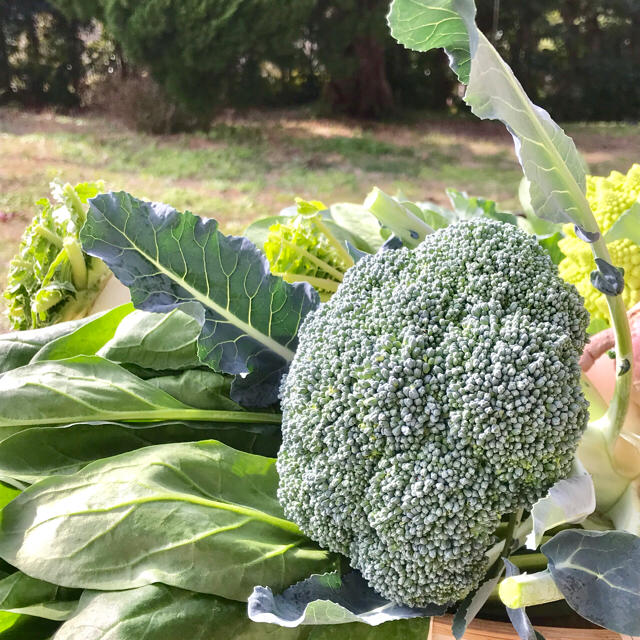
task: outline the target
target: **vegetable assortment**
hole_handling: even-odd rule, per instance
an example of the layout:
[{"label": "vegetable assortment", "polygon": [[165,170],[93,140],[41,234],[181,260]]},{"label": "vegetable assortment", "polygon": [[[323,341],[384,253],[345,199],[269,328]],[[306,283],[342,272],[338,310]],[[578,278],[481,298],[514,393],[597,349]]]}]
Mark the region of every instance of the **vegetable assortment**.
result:
[{"label": "vegetable assortment", "polygon": [[[298,200],[295,207],[250,225],[244,238],[223,235],[216,222],[120,192],[92,193],[83,225],[74,224],[73,241],[83,266],[107,268],[130,292],[132,301],[90,317],[43,326],[62,319],[81,296],[72,267],[64,295],[45,308],[28,306],[54,279],[10,295],[10,311],[24,330],[0,336],[0,638],[83,640],[255,639],[294,640],[425,640],[431,616],[453,613],[452,633],[459,639],[485,605],[503,602],[520,638],[539,637],[525,608],[561,600],[587,620],[624,634],[640,635],[640,439],[640,423],[633,418],[633,341],[623,297],[629,274],[611,260],[611,240],[635,243],[639,203],[628,200],[610,228],[602,229],[603,211],[592,213],[585,165],[572,142],[544,110],[532,104],[506,64],[476,26],[473,0],[394,0],[388,19],[392,33],[404,46],[424,50],[443,46],[467,91],[465,100],[478,117],[501,120],[512,133],[526,179],[522,191],[527,218],[500,211],[494,202],[450,190],[451,208],[391,196],[375,188],[361,205]],[[574,286],[561,280],[556,265],[590,249],[594,260],[590,281],[607,305],[614,382],[606,397],[579,370],[589,316]]]}]

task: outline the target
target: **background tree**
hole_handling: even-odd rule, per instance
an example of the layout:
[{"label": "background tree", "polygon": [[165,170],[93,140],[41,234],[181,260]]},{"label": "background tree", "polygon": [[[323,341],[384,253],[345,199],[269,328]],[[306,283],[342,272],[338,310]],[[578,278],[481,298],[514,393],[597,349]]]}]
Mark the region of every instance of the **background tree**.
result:
[{"label": "background tree", "polygon": [[59,11],[43,0],[4,0],[0,5],[0,97],[4,102],[15,100],[30,106],[57,105],[67,107],[77,106],[80,101],[80,90],[84,72],[82,60],[83,44],[79,36],[80,22],[74,19],[69,20]]}]

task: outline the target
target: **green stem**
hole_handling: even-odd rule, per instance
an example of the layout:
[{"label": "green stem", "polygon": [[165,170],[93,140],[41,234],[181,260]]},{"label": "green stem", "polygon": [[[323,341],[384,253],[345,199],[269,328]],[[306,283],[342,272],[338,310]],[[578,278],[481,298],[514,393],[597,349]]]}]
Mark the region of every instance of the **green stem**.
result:
[{"label": "green stem", "polygon": [[17,420],[11,420],[3,419],[0,415],[0,427],[21,427],[53,425],[74,422],[78,423],[92,421],[98,419],[102,421],[147,422],[157,422],[171,420],[190,420],[207,422],[260,424],[281,424],[282,415],[256,412],[186,409],[163,409],[140,411],[112,411],[95,414],[60,417],[39,417],[31,419]]},{"label": "green stem", "polygon": [[547,565],[547,558],[541,553],[523,553],[525,554],[514,555],[510,557],[511,562],[522,571],[531,571],[529,570],[540,571],[546,569]]},{"label": "green stem", "polygon": [[283,238],[282,243],[289,248],[303,256],[323,271],[330,274],[340,282],[343,280],[343,273],[321,259],[309,252],[305,249]]},{"label": "green stem", "polygon": [[324,223],[319,215],[315,221],[315,222],[318,227],[326,237],[331,244],[335,249],[347,267],[347,269],[355,265],[354,261],[352,257],[341,243]]},{"label": "green stem", "polygon": [[538,605],[565,599],[555,582],[549,571],[545,570],[534,574],[524,574],[507,578],[500,583],[499,590],[500,599],[508,608],[516,609]]},{"label": "green stem", "polygon": [[296,282],[308,282],[315,288],[333,292],[338,290],[339,283],[332,280],[299,274],[282,273],[278,272],[271,272],[275,275],[281,277],[286,281],[291,283]]},{"label": "green stem", "polygon": [[[617,375],[613,397],[606,413],[602,420],[606,423],[602,430],[610,450],[612,451],[616,440],[623,426],[629,406],[633,365],[632,340],[626,308],[621,296],[606,296],[606,298],[615,338],[616,364],[616,372],[621,371],[626,359],[629,366],[626,372],[621,375]],[[603,237],[591,245],[594,258],[601,258],[611,264],[611,257]]]},{"label": "green stem", "polygon": [[88,283],[88,275],[83,252],[77,240],[71,236],[64,239],[64,246],[71,266],[73,283],[77,291],[85,289]]},{"label": "green stem", "polygon": [[410,248],[414,248],[424,240],[426,236],[432,234],[434,230],[397,201],[376,187],[369,194],[365,200],[364,205],[382,224],[386,226],[401,239],[404,245]]},{"label": "green stem", "polygon": [[68,183],[64,185],[63,190],[64,194],[66,195],[70,202],[71,206],[79,220],[84,224],[86,220],[86,216],[83,205],[80,199],[75,190],[71,184]]},{"label": "green stem", "polygon": [[39,235],[47,240],[52,244],[57,247],[61,249],[63,245],[63,238],[56,233],[39,224],[34,229],[35,234]]}]

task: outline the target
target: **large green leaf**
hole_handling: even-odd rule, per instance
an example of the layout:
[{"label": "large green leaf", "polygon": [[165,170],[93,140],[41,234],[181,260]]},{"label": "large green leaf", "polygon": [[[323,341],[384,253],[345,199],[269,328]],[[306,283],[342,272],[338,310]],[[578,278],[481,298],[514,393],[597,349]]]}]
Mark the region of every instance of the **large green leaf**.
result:
[{"label": "large green leaf", "polygon": [[67,358],[79,355],[93,355],[111,339],[122,319],[133,312],[133,306],[129,303],[120,306],[90,319],[85,323],[67,335],[61,336],[45,344],[33,357],[32,362],[44,360],[55,360]]},{"label": "large green leaf", "polygon": [[231,423],[276,422],[280,419],[272,414],[234,411],[211,411],[191,408],[160,389],[138,378],[121,367],[97,356],[79,356],[65,360],[37,362],[8,372],[0,376],[0,437],[5,428],[23,428],[99,420],[128,421],[195,420]]},{"label": "large green leaf", "polygon": [[108,592],[87,591],[83,594],[77,614],[62,626],[54,637],[54,640],[258,640],[266,639],[279,640],[302,640],[297,630],[283,629],[274,625],[262,625],[251,622],[247,617],[245,604],[209,595],[179,589],[160,584],[154,584],[131,590]]},{"label": "large green leaf", "polygon": [[62,336],[68,335],[78,328],[90,321],[90,319],[84,319],[66,322],[39,329],[11,332],[0,336],[0,374],[25,365],[35,356],[42,347]]},{"label": "large green leaf", "polygon": [[[598,231],[585,194],[586,167],[573,142],[551,118],[547,112],[532,103],[509,67],[475,24],[475,6],[473,0],[394,0],[389,17],[392,34],[402,45],[424,52],[434,48],[444,48],[449,55],[461,81],[468,85],[464,100],[478,118],[502,121],[513,136],[517,153],[525,175],[531,184],[530,191],[532,207],[540,217],[555,222],[573,222],[592,232]],[[470,54],[470,69],[464,62],[467,50]]]},{"label": "large green leaf", "polygon": [[128,591],[102,592],[84,592],[77,614],[60,628],[53,640],[173,640],[179,638],[189,640],[426,640],[430,624],[425,620],[404,620],[373,627],[363,624],[326,625],[288,629],[276,625],[251,622],[246,615],[246,605],[206,594],[201,594],[156,584]]},{"label": "large green leaf", "polygon": [[180,370],[201,366],[197,353],[197,343],[204,321],[203,308],[194,303],[188,303],[165,313],[155,313],[136,310],[119,324],[112,338],[98,350],[98,355],[114,362],[132,364],[151,370]]},{"label": "large green leaf", "polygon": [[[175,421],[160,423],[122,423],[98,422],[25,429],[0,441],[0,475],[25,483],[32,484],[50,475],[67,475],[77,472],[91,462],[148,446],[160,444],[216,439],[238,450],[271,457],[276,457],[281,441],[280,426],[273,424],[252,425]],[[20,492],[5,488],[12,500]]]},{"label": "large green leaf", "polygon": [[60,626],[60,622],[42,618],[21,614],[2,612],[0,615],[0,640],[50,640],[56,630]]},{"label": "large green leaf", "polygon": [[197,443],[160,445],[97,461],[72,476],[48,477],[24,491],[4,509],[0,529],[0,557],[31,576],[65,586],[103,590],[127,589],[157,582],[232,599],[247,600],[255,584],[264,584],[280,590],[312,573],[335,570],[336,559],[303,536],[296,525],[286,520],[276,497],[278,481],[274,459],[239,452],[213,440]]},{"label": "large green leaf", "polygon": [[15,613],[22,613],[52,620],[66,620],[76,609],[81,592],[74,589],[69,589],[33,578],[19,571],[0,580],[0,610]]},{"label": "large green leaf", "polygon": [[280,375],[294,356],[298,329],[304,316],[318,304],[317,293],[306,283],[290,284],[271,274],[266,259],[254,245],[245,238],[222,235],[215,220],[203,220],[189,212],[181,213],[166,205],[144,202],[122,192],[105,194],[92,199],[89,213],[81,234],[84,249],[90,254],[101,258],[131,291],[132,300],[137,308],[164,313],[187,301],[195,301],[205,309],[205,321],[199,340],[199,357],[216,370],[232,374],[256,373],[256,385],[245,384],[234,393],[238,401],[254,406],[270,404],[276,400]]},{"label": "large green leaf", "polygon": [[597,531],[567,530],[559,533],[540,548],[548,559],[548,567],[555,582],[571,607],[584,618],[613,631],[633,636],[640,635],[640,537],[621,531]]},{"label": "large green leaf", "polygon": [[184,371],[180,374],[164,375],[147,379],[146,382],[162,390],[185,404],[198,409],[239,411],[243,409],[229,397],[231,384],[231,377],[208,370],[193,369]]},{"label": "large green leaf", "polygon": [[449,56],[452,69],[456,72],[461,82],[466,83],[469,77],[471,65],[469,37],[465,23],[457,7],[464,6],[467,11],[474,11],[473,0],[408,0],[410,1],[394,2],[389,17],[389,23],[393,37],[406,47],[418,51],[428,51],[434,48],[444,48]]}]

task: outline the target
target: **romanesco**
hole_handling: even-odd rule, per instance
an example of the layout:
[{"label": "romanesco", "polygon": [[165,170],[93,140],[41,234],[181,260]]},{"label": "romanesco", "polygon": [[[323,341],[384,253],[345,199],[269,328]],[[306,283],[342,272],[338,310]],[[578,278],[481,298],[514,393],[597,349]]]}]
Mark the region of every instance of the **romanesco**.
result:
[{"label": "romanesco", "polygon": [[587,313],[575,288],[559,278],[555,266],[533,237],[511,225],[485,220],[460,222],[431,235],[413,251],[403,248],[364,257],[347,273],[336,294],[306,318],[299,334],[299,348],[281,388],[283,443],[278,457],[279,495],[287,516],[324,547],[346,555],[376,591],[396,602],[414,606],[459,601],[478,585],[488,568],[487,552],[503,515],[531,506],[559,479],[569,475],[574,453],[587,421],[587,404],[581,392],[578,359],[586,340]]},{"label": "romanesco", "polygon": [[[616,220],[640,198],[640,164],[635,164],[626,175],[614,171],[607,177],[587,176],[587,198],[603,235],[607,232]],[[566,237],[559,242],[559,246],[566,257],[559,263],[559,274],[568,282],[573,283],[585,300],[585,305],[591,315],[593,321],[598,321],[603,329],[610,325],[606,297],[592,286],[589,275],[596,267],[590,246],[577,238],[572,225],[565,225],[564,230]],[[625,270],[625,288],[622,294],[625,305],[630,308],[640,301],[640,247],[629,239],[619,239],[607,244],[613,264]]]}]

